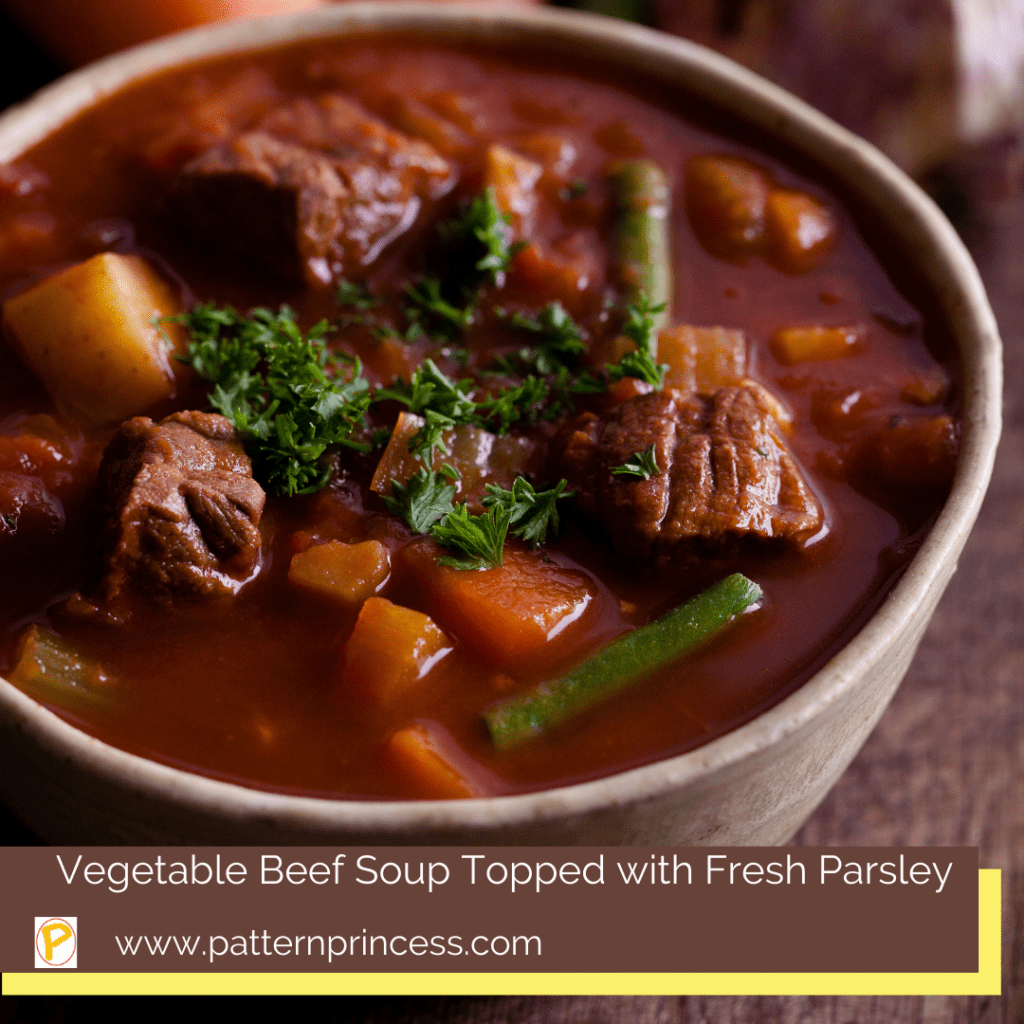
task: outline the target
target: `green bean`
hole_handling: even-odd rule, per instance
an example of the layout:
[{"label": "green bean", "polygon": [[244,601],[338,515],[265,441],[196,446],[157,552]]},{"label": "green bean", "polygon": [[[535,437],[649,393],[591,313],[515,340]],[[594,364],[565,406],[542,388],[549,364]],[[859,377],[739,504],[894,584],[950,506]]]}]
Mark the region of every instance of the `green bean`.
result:
[{"label": "green bean", "polygon": [[617,275],[626,292],[627,302],[635,305],[644,293],[651,307],[664,304],[665,309],[654,317],[654,332],[668,326],[671,310],[673,273],[670,252],[670,193],[664,172],[658,164],[645,159],[619,161],[610,166],[608,173],[615,199],[615,219],[614,242]]},{"label": "green bean", "polygon": [[653,622],[619,638],[576,668],[556,680],[541,684],[524,694],[505,699],[484,712],[484,718],[493,743],[500,750],[522,743],[581,713],[595,704],[629,687],[660,667],[688,652],[715,634],[727,623],[762,598],[761,588],[741,574],[733,574]]}]

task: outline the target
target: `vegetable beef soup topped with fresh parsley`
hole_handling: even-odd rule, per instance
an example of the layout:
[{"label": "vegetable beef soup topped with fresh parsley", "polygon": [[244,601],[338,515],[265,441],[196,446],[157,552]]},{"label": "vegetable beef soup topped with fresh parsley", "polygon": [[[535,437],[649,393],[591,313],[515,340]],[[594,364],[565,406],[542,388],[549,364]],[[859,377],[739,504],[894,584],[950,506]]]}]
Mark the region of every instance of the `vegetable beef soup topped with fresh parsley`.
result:
[{"label": "vegetable beef soup topped with fresh parsley", "polygon": [[686,96],[528,54],[463,48],[410,37],[356,37],[211,60],[159,74],[103,100],[0,170],[0,579],[0,672],[17,687],[95,737],[136,754],[213,777],[284,792],[360,798],[447,798],[511,794],[582,781],[689,750],[749,720],[797,688],[858,630],[908,565],[949,491],[958,451],[958,372],[936,308],[880,225],[861,216],[821,171]]}]

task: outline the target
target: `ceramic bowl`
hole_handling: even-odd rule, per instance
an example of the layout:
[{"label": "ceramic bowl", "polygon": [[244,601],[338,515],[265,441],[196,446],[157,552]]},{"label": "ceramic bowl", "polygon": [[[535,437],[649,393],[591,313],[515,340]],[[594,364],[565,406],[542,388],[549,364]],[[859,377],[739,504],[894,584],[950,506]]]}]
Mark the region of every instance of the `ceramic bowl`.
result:
[{"label": "ceramic bowl", "polygon": [[523,11],[390,3],[346,4],[283,19],[218,25],[181,34],[104,60],[67,77],[0,118],[0,161],[10,160],[96,99],[154,71],[216,54],[266,47],[283,41],[364,31],[412,31],[445,37],[535,47],[642,76],[713,102],[824,168],[863,208],[888,225],[929,284],[959,348],[963,369],[963,447],[952,492],[928,537],[899,583],[860,632],[805,685],[748,724],[690,753],[584,784],[521,796],[445,802],[333,801],[272,794],[199,777],[115,749],[80,732],[0,679],[0,798],[51,843],[342,844],[526,844],[764,845],[785,843],[824,797],[877,723],[907,669],[976,517],[991,471],[1000,425],[1001,365],[998,331],[976,269],[954,230],[933,203],[883,155],[795,98],[709,50],[629,23],[547,9]]}]

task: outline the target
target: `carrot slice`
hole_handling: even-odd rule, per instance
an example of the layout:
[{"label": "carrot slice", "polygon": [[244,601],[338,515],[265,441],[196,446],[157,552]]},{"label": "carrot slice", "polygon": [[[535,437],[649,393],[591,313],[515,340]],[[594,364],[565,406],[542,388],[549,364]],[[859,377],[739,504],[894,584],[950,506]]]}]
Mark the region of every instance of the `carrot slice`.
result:
[{"label": "carrot slice", "polygon": [[470,798],[482,795],[478,787],[453,764],[435,732],[425,725],[418,723],[399,730],[388,739],[385,755],[403,775],[427,798],[442,799]]},{"label": "carrot slice", "polygon": [[436,564],[443,551],[431,541],[421,541],[404,548],[401,557],[425,588],[433,614],[450,631],[467,642],[484,661],[495,666],[507,666],[535,654],[556,637],[561,640],[576,634],[585,624],[594,594],[590,580],[582,573],[543,561],[543,554],[505,545],[503,566],[486,570],[466,571]]}]

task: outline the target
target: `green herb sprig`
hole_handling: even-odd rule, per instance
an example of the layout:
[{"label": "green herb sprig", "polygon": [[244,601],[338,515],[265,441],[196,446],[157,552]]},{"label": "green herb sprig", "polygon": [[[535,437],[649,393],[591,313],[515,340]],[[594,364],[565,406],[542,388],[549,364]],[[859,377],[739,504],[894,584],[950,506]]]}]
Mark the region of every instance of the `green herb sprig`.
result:
[{"label": "green herb sprig", "polygon": [[254,462],[255,473],[268,489],[287,496],[319,490],[329,481],[330,467],[322,458],[331,447],[344,446],[364,452],[370,447],[353,436],[365,426],[364,416],[371,402],[369,387],[356,358],[345,373],[339,373],[339,361],[322,341],[330,326],[323,320],[305,334],[298,328],[293,311],[284,306],[276,313],[264,308],[254,309],[245,317],[230,307],[207,303],[167,320],[184,325],[190,336],[187,353],[179,358],[212,384],[209,403],[234,425]]}]

